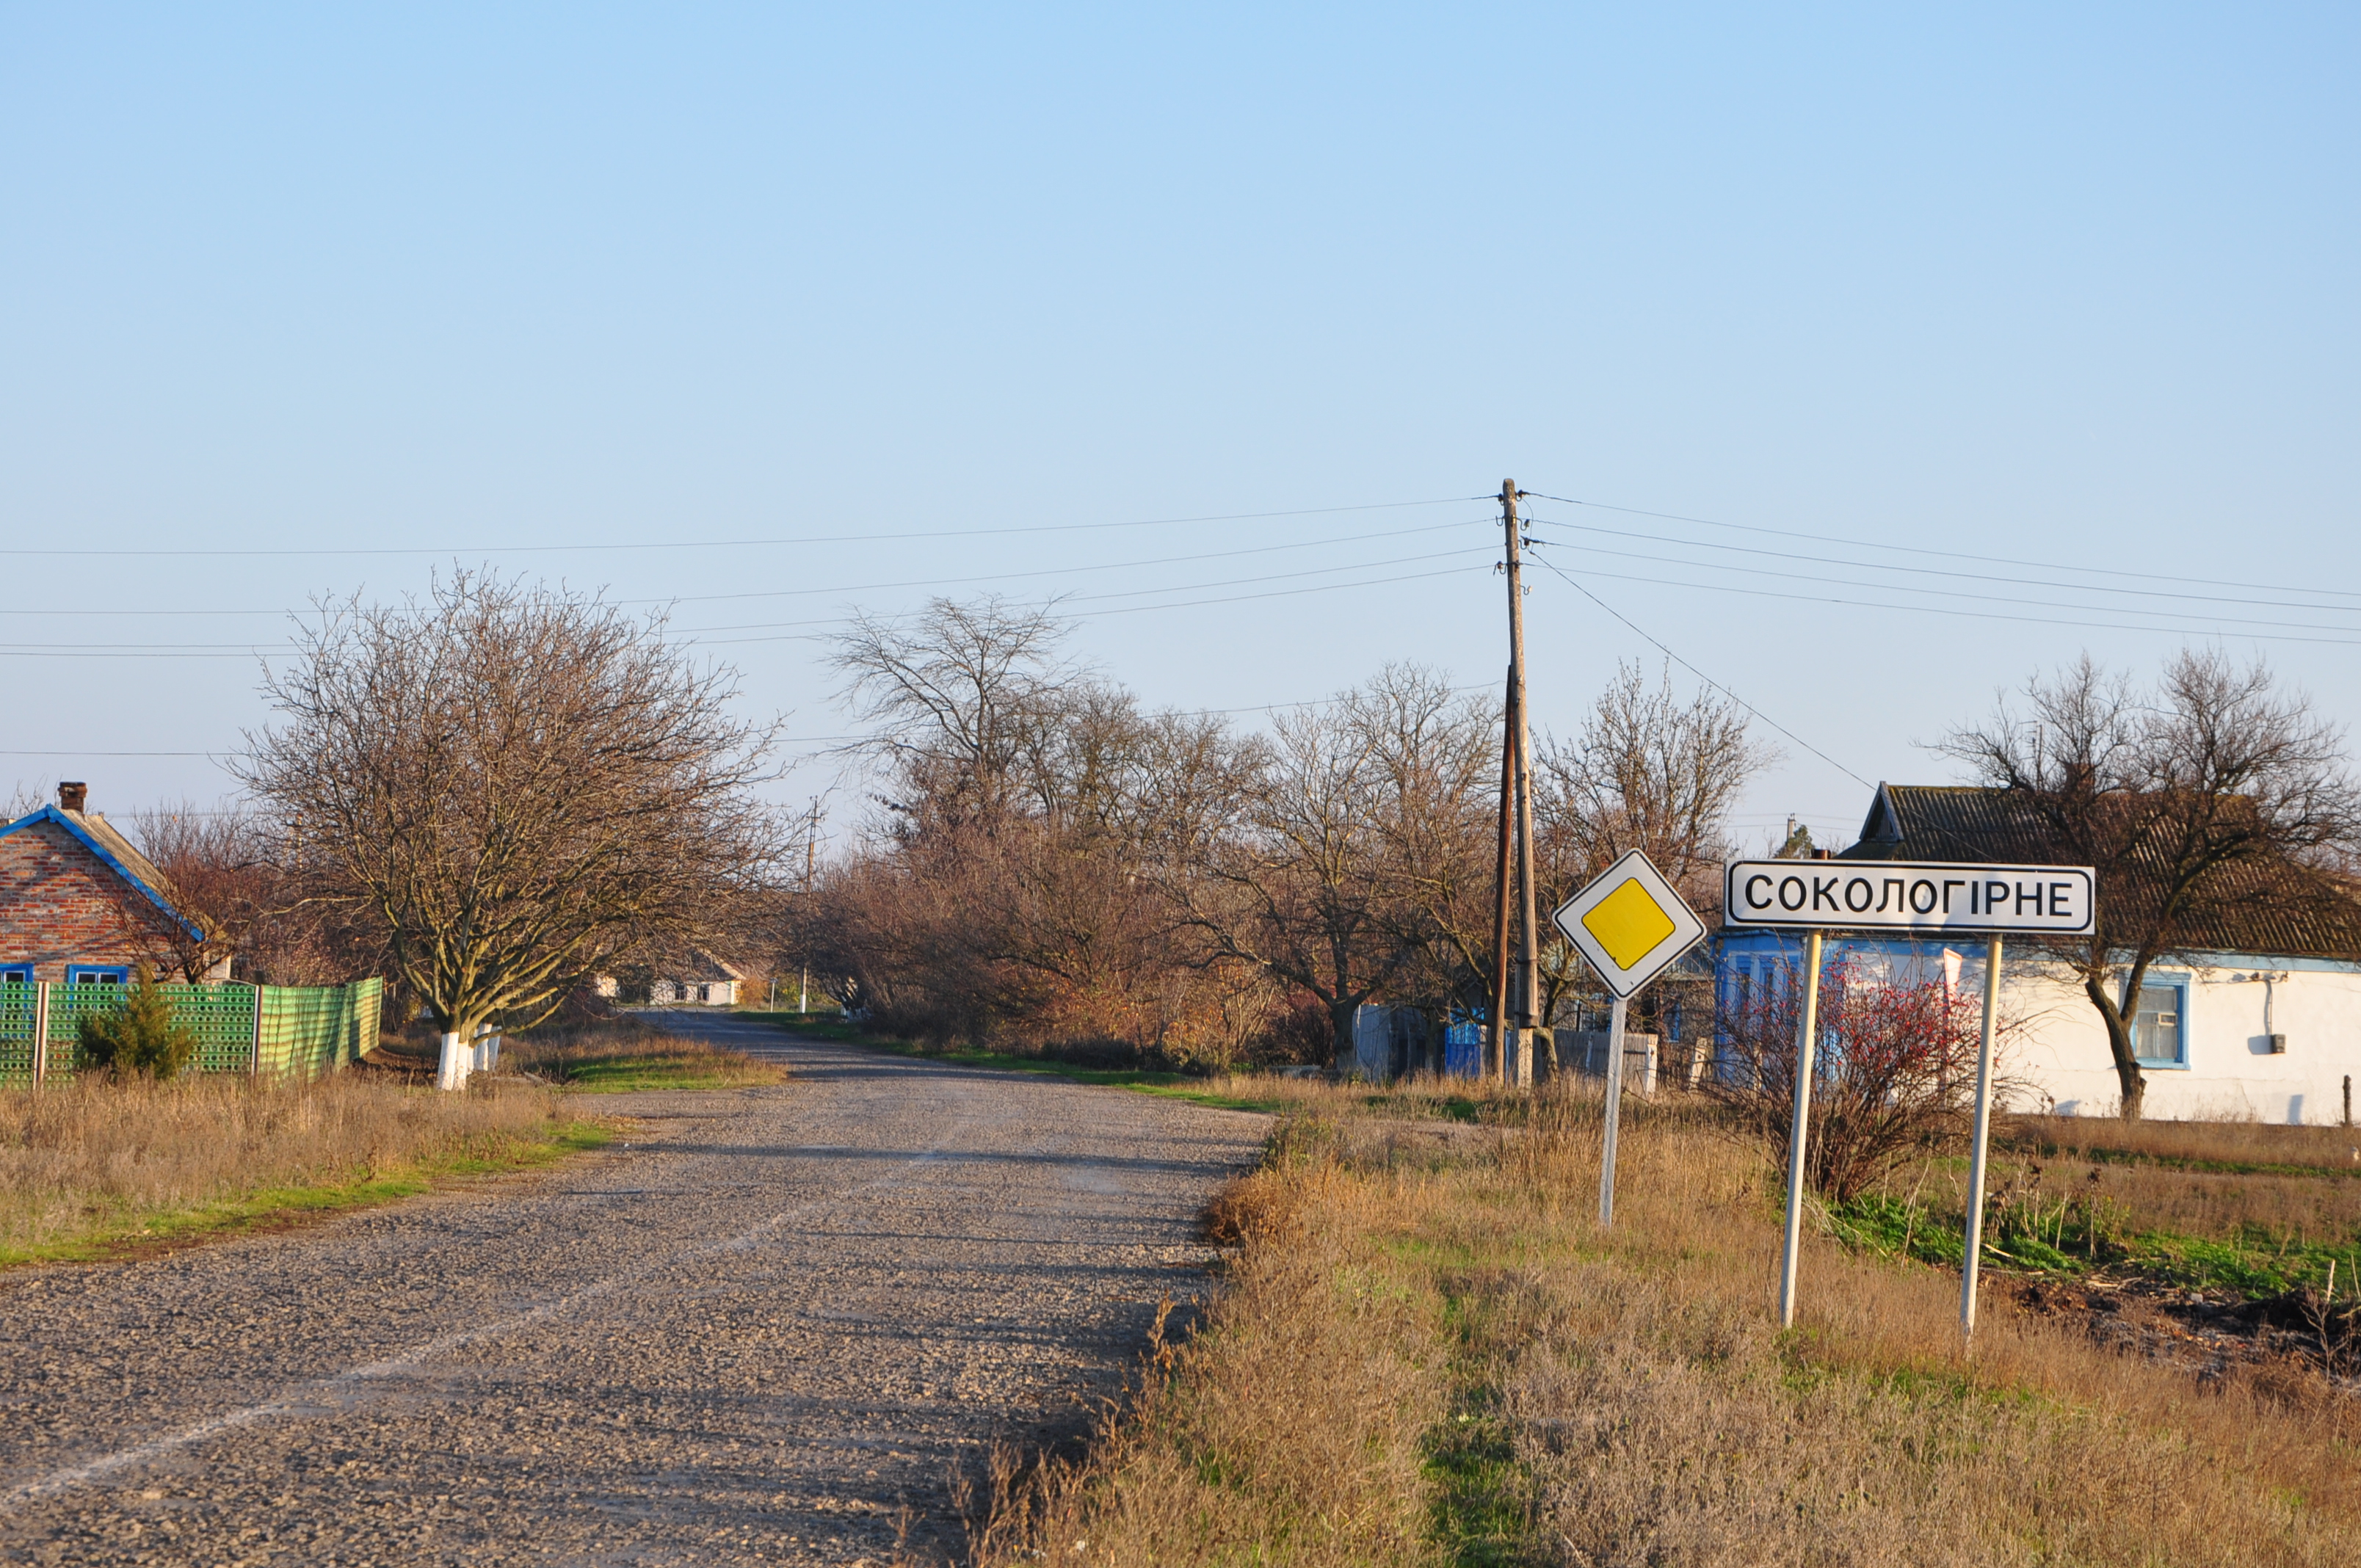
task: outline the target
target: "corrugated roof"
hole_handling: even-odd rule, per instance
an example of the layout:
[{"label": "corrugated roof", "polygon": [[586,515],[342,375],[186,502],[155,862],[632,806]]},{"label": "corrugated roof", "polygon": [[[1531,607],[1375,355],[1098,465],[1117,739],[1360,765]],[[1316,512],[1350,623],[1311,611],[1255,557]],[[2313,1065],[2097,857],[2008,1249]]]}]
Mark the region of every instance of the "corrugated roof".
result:
[{"label": "corrugated roof", "polygon": [[[2075,864],[2081,857],[2063,846],[2022,792],[1971,786],[1879,785],[1858,842],[1835,858],[1856,861],[1899,860]],[[2361,904],[2331,877],[2281,857],[2234,865],[2206,893],[2204,912],[2187,921],[2178,947],[2185,950],[2347,959],[2361,958]],[[2136,859],[2128,868],[2102,869],[2099,895],[2112,924],[2138,925],[2146,918],[2140,905],[2160,897],[2163,866],[2143,867]]]}]

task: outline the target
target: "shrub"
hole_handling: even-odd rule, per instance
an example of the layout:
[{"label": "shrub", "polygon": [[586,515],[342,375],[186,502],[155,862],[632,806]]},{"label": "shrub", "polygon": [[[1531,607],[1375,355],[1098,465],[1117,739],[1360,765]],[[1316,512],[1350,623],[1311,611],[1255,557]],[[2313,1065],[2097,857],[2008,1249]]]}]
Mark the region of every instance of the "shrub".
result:
[{"label": "shrub", "polygon": [[87,1067],[121,1078],[142,1076],[162,1080],[175,1077],[194,1059],[199,1043],[195,1033],[178,1022],[170,999],[144,968],[118,1007],[104,1013],[85,1014],[77,1022],[81,1058]]},{"label": "shrub", "polygon": [[[1940,980],[1908,983],[1877,973],[1850,957],[1828,961],[1821,979],[1807,1172],[1812,1187],[1833,1201],[1849,1201],[1910,1154],[1960,1146],[1971,1121],[1981,1026],[1981,999],[1956,992]],[[1702,1087],[1738,1110],[1743,1121],[1768,1139],[1776,1160],[1784,1165],[1791,1128],[1802,977],[1789,972],[1720,1019],[1719,1061]]]}]

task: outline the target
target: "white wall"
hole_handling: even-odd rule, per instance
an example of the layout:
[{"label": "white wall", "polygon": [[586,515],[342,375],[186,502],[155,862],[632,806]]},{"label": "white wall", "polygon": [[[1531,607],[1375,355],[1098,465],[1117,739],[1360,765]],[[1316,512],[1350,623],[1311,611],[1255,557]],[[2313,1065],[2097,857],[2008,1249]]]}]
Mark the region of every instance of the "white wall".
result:
[{"label": "white wall", "polygon": [[[2297,968],[2298,960],[2225,957],[2208,963],[2158,964],[2150,974],[2188,980],[2183,1024],[2186,1069],[2147,1068],[2146,1114],[2158,1119],[2252,1119],[2279,1124],[2335,1124],[2343,1119],[2345,1079],[2361,1080],[2361,969]],[[2023,1082],[2015,1101],[2018,1109],[2039,1110],[2048,1099],[2064,1114],[2112,1115],[2121,1094],[2102,1024],[2079,984],[2061,975],[2039,974],[2005,966],[2002,1014],[2022,1021],[2021,1034],[2004,1047],[2004,1071]],[[2270,1030],[2288,1036],[2285,1055],[2268,1054],[2264,1024],[2266,985],[2248,978],[2258,970],[2289,976],[2271,984]]]}]

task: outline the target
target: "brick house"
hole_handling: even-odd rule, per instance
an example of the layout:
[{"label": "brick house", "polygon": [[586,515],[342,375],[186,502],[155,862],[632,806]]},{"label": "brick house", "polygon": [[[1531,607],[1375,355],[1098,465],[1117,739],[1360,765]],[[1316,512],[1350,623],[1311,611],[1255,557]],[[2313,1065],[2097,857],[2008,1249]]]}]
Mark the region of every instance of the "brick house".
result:
[{"label": "brick house", "polygon": [[[87,786],[79,783],[60,783],[58,802],[0,827],[0,982],[126,984],[138,964],[155,966],[162,978],[173,979],[184,954],[205,937],[198,921],[175,907],[168,882],[150,862],[99,814],[86,811]],[[225,980],[229,960],[222,959],[202,977],[208,981]]]}]

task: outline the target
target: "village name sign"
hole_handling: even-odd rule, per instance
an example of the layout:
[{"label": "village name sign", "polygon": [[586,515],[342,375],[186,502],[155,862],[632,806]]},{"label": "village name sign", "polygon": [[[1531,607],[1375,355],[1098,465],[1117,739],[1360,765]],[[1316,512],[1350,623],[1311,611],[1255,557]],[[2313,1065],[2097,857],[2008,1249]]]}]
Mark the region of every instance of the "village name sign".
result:
[{"label": "village name sign", "polygon": [[1726,866],[1725,911],[1731,925],[1807,929],[1895,929],[1917,932],[2085,934],[2093,928],[2095,879],[2091,868],[1893,861],[1737,861]]},{"label": "village name sign", "polygon": [[1977,933],[1988,940],[1965,1214],[1960,1317],[1963,1332],[1971,1335],[1975,1325],[2004,938],[2007,934],[2062,936],[2091,933],[2095,927],[2096,875],[2091,867],[1976,863],[1773,860],[1729,861],[1725,872],[1725,922],[1733,927],[1780,927],[1803,931],[1805,947],[1795,1062],[1784,1239],[1779,1288],[1779,1320],[1783,1328],[1794,1324],[1811,1098],[1819,1031],[1817,1015],[1824,932],[1887,930],[1930,936]]}]

